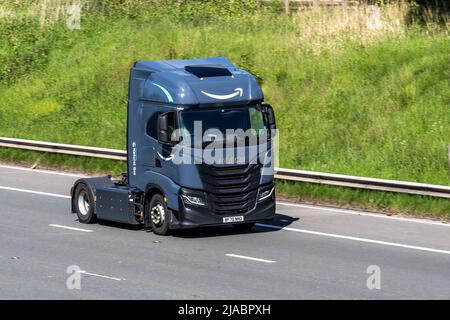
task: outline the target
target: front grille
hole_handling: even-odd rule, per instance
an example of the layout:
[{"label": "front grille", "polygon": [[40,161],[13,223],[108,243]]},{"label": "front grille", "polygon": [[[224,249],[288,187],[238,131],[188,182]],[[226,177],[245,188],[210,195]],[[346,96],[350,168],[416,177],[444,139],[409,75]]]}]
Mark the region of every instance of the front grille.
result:
[{"label": "front grille", "polygon": [[212,194],[208,194],[208,201],[212,210],[217,214],[221,215],[244,214],[253,208],[255,205],[257,193],[257,190],[256,190],[243,194],[236,194],[225,196],[219,196]]},{"label": "front grille", "polygon": [[258,164],[253,164],[223,167],[218,167],[210,165],[202,164],[198,165],[200,176],[203,182],[204,188],[208,195],[208,202],[211,210],[218,215],[244,214],[250,210],[255,206],[261,171],[260,173],[261,166]]}]

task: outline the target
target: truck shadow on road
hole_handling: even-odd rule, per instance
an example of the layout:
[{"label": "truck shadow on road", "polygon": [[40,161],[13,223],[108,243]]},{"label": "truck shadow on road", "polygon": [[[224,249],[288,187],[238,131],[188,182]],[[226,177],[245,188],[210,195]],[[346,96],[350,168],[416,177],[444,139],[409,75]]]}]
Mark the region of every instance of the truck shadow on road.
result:
[{"label": "truck shadow on road", "polygon": [[295,221],[300,219],[289,216],[281,214],[276,214],[272,220],[263,221],[255,225],[251,230],[247,231],[242,231],[237,229],[230,225],[207,227],[203,227],[190,229],[180,230],[173,230],[171,234],[175,237],[184,238],[200,238],[207,237],[226,236],[230,236],[240,234],[251,234],[282,231],[280,229],[287,226],[291,224]]},{"label": "truck shadow on road", "polygon": [[[235,228],[230,225],[206,227],[202,227],[182,230],[173,230],[170,235],[179,238],[201,238],[205,237],[228,236],[240,234],[252,234],[281,231],[279,230],[300,219],[281,214],[276,214],[272,220],[263,221],[259,223],[249,231],[242,231]],[[131,225],[117,222],[102,220],[98,220],[97,223],[102,226],[118,228],[133,231],[143,231],[143,225]],[[269,225],[267,227],[262,225]]]}]

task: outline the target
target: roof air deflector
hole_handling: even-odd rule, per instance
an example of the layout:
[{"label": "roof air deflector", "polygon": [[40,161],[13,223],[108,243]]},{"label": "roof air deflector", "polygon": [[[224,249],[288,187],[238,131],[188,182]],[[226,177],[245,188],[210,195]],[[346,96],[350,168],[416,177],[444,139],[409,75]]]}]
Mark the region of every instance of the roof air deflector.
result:
[{"label": "roof air deflector", "polygon": [[198,77],[199,78],[218,77],[223,76],[232,76],[232,73],[225,67],[221,65],[194,65],[190,66],[186,66],[185,69],[188,72]]}]

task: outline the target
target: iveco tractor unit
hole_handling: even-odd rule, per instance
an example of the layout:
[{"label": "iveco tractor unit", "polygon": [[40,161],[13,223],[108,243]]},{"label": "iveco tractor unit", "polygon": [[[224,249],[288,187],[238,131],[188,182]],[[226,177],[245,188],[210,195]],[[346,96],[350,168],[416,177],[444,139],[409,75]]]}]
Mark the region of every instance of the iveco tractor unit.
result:
[{"label": "iveco tractor unit", "polygon": [[115,180],[109,176],[78,179],[71,188],[72,204],[72,213],[76,213],[80,222],[90,223],[97,219],[107,220],[131,224],[141,224],[159,234],[167,234],[170,230],[197,227],[229,224],[241,229],[250,229],[256,222],[273,218],[275,213],[274,160],[275,117],[272,107],[264,102],[263,93],[254,76],[236,66],[224,57],[202,59],[151,61],[136,61],[131,69],[129,83],[127,117],[127,172]]}]

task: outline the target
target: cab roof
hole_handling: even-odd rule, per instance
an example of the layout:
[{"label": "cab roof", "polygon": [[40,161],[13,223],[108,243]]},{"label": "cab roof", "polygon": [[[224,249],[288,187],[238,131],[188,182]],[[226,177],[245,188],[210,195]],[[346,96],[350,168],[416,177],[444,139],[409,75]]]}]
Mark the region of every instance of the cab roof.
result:
[{"label": "cab roof", "polygon": [[137,61],[131,69],[130,92],[130,99],[141,100],[180,105],[213,105],[248,104],[252,102],[262,102],[263,94],[254,76],[248,72],[238,68],[234,64],[224,57],[212,57],[212,58],[177,60]]}]

